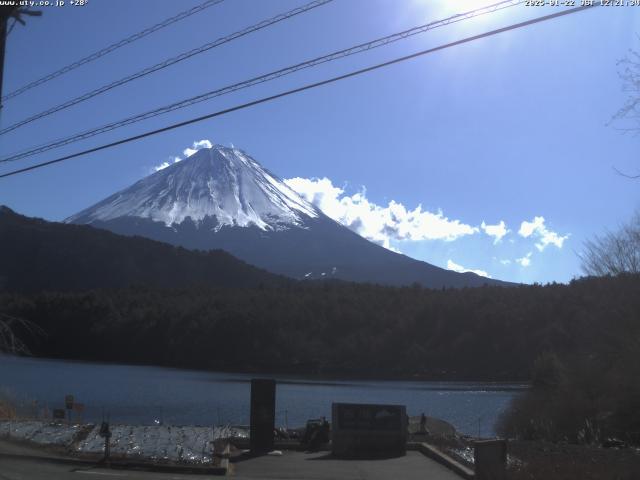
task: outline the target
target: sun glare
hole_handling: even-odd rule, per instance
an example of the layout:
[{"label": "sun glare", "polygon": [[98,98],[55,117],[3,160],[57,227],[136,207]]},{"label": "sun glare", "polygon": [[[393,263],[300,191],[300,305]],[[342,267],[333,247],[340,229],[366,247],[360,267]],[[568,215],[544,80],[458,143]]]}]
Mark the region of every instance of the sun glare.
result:
[{"label": "sun glare", "polygon": [[413,0],[414,4],[430,13],[436,13],[442,15],[452,15],[462,13],[484,7],[497,2],[491,2],[491,0]]},{"label": "sun glare", "polygon": [[[477,18],[469,19],[460,24],[474,23],[473,24],[483,23],[490,18],[495,19],[503,16],[501,13],[488,8],[499,2],[499,0],[413,0],[414,7],[421,12],[421,18],[426,22],[434,21],[444,19],[456,15],[470,12],[477,11]],[[508,11],[517,9],[518,5],[508,9],[508,3],[498,10]],[[464,27],[456,27],[464,29]]]}]

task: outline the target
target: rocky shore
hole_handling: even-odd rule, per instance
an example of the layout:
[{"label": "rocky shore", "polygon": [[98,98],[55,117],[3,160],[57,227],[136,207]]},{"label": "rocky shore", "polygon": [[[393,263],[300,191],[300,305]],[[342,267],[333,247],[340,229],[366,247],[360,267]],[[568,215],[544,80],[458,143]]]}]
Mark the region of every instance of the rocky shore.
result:
[{"label": "rocky shore", "polygon": [[[129,425],[111,425],[110,451],[113,457],[171,463],[207,465],[212,464],[223,440],[247,438],[248,433],[243,427],[223,426],[216,427],[194,426],[179,426],[157,425],[151,426]],[[30,421],[0,421],[0,437],[17,441],[24,442],[78,456],[98,457],[104,454],[104,438],[99,435],[100,426],[92,424],[68,424],[64,422],[58,422],[29,420]]]}]

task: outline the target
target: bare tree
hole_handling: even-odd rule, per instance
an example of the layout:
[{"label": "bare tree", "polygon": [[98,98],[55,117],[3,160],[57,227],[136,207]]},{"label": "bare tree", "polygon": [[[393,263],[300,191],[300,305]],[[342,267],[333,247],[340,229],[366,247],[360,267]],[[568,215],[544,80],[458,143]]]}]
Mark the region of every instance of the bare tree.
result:
[{"label": "bare tree", "polygon": [[583,272],[587,275],[594,276],[617,275],[623,273],[640,273],[640,211],[636,211],[630,222],[624,225],[617,232],[609,232],[601,236],[597,236],[585,242],[583,252],[579,255],[582,265]]},{"label": "bare tree", "polygon": [[30,354],[29,350],[23,341],[15,335],[15,330],[18,327],[32,334],[42,334],[43,332],[38,326],[29,321],[8,315],[4,313],[0,313],[0,353],[25,354]]},{"label": "bare tree", "polygon": [[[635,135],[640,135],[640,52],[630,48],[628,55],[618,62],[618,74],[622,82],[622,90],[627,96],[625,103],[611,119],[608,124],[611,125],[614,123],[619,124],[616,129],[624,133],[629,133]],[[640,179],[640,174],[632,174],[623,172],[614,167],[614,170],[621,175],[629,178]]]},{"label": "bare tree", "polygon": [[630,49],[628,55],[618,62],[619,69],[618,73],[623,85],[623,90],[627,95],[627,99],[625,103],[612,118],[611,122],[618,120],[631,120],[639,124],[637,126],[625,128],[621,130],[636,133],[640,133],[640,52]]}]

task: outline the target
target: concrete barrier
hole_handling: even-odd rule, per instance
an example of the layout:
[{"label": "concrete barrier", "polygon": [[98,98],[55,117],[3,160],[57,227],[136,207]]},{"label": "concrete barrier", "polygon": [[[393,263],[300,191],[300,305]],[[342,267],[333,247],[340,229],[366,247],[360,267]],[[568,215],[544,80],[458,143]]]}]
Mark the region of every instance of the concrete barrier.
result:
[{"label": "concrete barrier", "polygon": [[466,480],[473,480],[475,476],[474,470],[464,465],[460,462],[454,459],[434,446],[423,442],[409,442],[406,449],[418,451],[427,457],[439,463],[445,467],[451,470]]},{"label": "concrete barrier", "polygon": [[274,444],[275,413],[276,391],[276,382],[272,379],[251,379],[250,429],[250,449],[253,454],[265,453],[273,450]]},{"label": "concrete barrier", "polygon": [[332,408],[332,419],[331,432],[332,454],[337,457],[350,458],[402,456],[406,454],[407,430],[406,406],[394,405],[386,405],[333,403]]},{"label": "concrete barrier", "polygon": [[507,443],[506,440],[484,440],[474,442],[474,451],[475,475],[477,480],[506,480]]}]

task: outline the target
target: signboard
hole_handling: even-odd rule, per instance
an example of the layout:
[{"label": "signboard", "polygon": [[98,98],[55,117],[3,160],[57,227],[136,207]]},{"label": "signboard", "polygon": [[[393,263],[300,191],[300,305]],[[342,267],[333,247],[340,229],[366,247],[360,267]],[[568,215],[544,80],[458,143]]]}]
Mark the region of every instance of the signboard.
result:
[{"label": "signboard", "polygon": [[72,395],[66,395],[65,398],[65,407],[67,410],[71,410],[73,409],[74,401],[74,396]]},{"label": "signboard", "polygon": [[406,407],[399,405],[354,404],[344,403],[333,403],[332,408],[332,426],[331,431],[333,455],[339,457],[388,457],[406,454],[407,426]]},{"label": "signboard", "polygon": [[275,412],[275,380],[271,379],[251,379],[251,386],[250,428],[250,450],[253,452],[267,452],[273,450],[274,444]]},{"label": "signboard", "polygon": [[338,413],[338,428],[349,430],[369,430],[396,431],[401,429],[402,421],[402,414],[401,409],[396,406],[357,404],[339,404]]},{"label": "signboard", "polygon": [[53,412],[53,418],[56,419],[64,419],[66,418],[66,414],[64,409],[54,409]]}]

